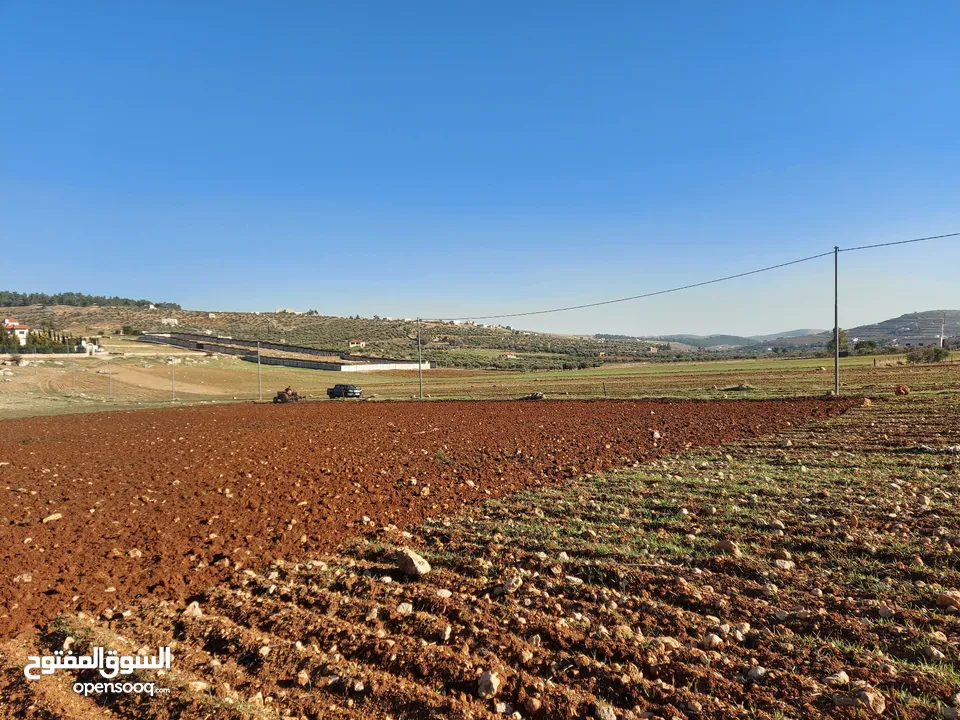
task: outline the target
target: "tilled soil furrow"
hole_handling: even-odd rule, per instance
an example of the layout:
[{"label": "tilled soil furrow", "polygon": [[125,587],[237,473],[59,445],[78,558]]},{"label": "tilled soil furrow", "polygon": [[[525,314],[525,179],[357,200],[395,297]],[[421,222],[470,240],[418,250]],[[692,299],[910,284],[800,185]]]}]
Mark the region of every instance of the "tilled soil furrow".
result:
[{"label": "tilled soil furrow", "polygon": [[613,467],[633,464],[693,445],[726,442],[841,413],[856,401],[803,399],[784,401],[652,402],[632,401],[381,403],[328,403],[284,407],[241,405],[98,414],[82,418],[50,417],[0,422],[0,493],[6,494],[0,524],[0,635],[16,633],[26,625],[41,625],[61,611],[82,608],[95,614],[153,593],[177,600],[226,577],[225,563],[260,566],[275,558],[331,549],[339,542],[369,530],[365,515],[377,525],[417,523],[429,516],[454,513],[467,504]]}]

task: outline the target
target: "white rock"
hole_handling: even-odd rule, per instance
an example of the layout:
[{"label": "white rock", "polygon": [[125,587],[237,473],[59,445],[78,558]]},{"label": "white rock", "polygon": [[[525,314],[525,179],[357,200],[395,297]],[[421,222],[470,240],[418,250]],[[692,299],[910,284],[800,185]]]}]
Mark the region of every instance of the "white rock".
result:
[{"label": "white rock", "polygon": [[491,699],[496,696],[499,690],[501,683],[499,676],[496,672],[490,671],[486,671],[480,677],[478,681],[478,694],[481,699]]},{"label": "white rock", "polygon": [[707,633],[702,641],[701,645],[704,649],[711,650],[717,649],[723,645],[723,640],[717,634],[711,633]]},{"label": "white rock", "polygon": [[399,569],[405,574],[410,576],[419,577],[430,572],[432,569],[428,561],[412,550],[408,548],[403,548],[398,552],[396,560]]},{"label": "white rock", "polygon": [[198,618],[203,616],[201,609],[197,601],[192,601],[183,612],[181,617]]},{"label": "white rock", "polygon": [[829,686],[836,687],[848,685],[850,680],[848,675],[843,669],[837,672],[824,678],[823,682]]},{"label": "white rock", "polygon": [[503,583],[504,592],[508,593],[514,593],[522,586],[523,582],[522,576],[518,574],[514,574]]},{"label": "white rock", "polygon": [[594,711],[594,716],[596,720],[617,720],[617,715],[611,706],[604,704],[597,704],[597,705]]}]

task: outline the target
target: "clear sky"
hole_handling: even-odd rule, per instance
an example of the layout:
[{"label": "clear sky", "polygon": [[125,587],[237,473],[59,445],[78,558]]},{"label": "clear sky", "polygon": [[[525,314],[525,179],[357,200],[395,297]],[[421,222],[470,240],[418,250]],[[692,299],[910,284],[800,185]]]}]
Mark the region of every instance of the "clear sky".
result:
[{"label": "clear sky", "polygon": [[[634,294],[745,270],[833,248],[960,231],[960,4],[951,1],[657,2],[229,2],[0,0],[0,245],[3,249],[3,288],[24,291],[73,291],[174,301],[188,308],[255,310],[289,307],[331,314],[434,317],[531,310]],[[542,331],[646,333],[760,333],[832,325],[832,260],[825,259],[777,272],[657,299],[511,322]],[[956,239],[843,256],[842,326],[851,326],[916,310],[960,307],[960,243]]]}]

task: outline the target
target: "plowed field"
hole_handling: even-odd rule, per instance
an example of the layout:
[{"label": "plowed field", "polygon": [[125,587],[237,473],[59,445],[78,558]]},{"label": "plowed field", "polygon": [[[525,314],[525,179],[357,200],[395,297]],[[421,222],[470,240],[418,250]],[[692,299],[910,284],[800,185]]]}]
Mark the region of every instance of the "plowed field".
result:
[{"label": "plowed field", "polygon": [[272,560],[335,547],[338,541],[392,524],[402,527],[429,518],[458,513],[463,504],[613,467],[631,465],[694,445],[711,445],[774,432],[788,426],[839,414],[855,400],[805,400],[746,402],[559,402],[333,403],[293,406],[238,405],[17,420],[0,423],[0,635],[9,636],[28,626],[42,626],[61,612],[125,607],[146,594],[181,600],[244,567],[261,567]]}]

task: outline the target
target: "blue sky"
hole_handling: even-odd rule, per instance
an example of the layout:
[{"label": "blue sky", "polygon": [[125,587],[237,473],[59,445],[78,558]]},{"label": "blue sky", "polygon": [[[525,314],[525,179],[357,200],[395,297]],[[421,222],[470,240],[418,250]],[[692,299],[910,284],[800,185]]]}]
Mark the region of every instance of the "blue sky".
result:
[{"label": "blue sky", "polygon": [[[63,2],[0,0],[0,242],[10,266],[0,286],[23,291],[77,291],[175,301],[197,309],[314,308],[326,314],[455,316],[521,311],[630,295],[793,259],[832,248],[960,231],[960,46],[955,41],[960,5],[953,2],[627,2],[583,3]],[[832,263],[825,259],[787,270],[652,300],[516,321],[517,326],[565,332],[765,332],[832,325]],[[842,325],[849,326],[921,309],[959,308],[960,241],[947,241],[843,256]]]}]

